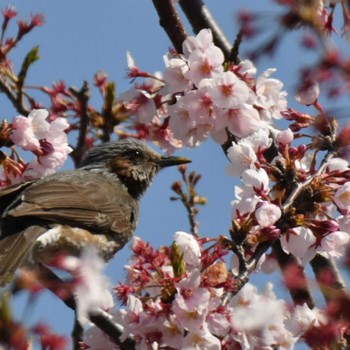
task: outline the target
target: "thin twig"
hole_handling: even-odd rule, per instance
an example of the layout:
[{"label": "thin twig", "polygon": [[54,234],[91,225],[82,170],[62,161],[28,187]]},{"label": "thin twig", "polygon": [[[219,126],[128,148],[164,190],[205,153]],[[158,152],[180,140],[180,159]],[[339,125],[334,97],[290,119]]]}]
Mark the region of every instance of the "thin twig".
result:
[{"label": "thin twig", "polygon": [[78,100],[80,104],[81,111],[79,127],[79,132],[77,144],[72,154],[72,158],[74,161],[76,168],[80,163],[85,152],[86,138],[89,121],[88,107],[88,103],[90,96],[90,91],[89,86],[87,81],[84,81],[82,88],[78,91],[72,88],[70,90],[73,94]]},{"label": "thin twig", "polygon": [[333,151],[329,151],[324,158],[319,168],[316,173],[309,177],[308,179],[301,183],[298,183],[295,187],[291,192],[289,196],[284,203],[281,208],[283,213],[287,213],[294,203],[297,197],[311,184],[315,177],[320,176],[324,170],[327,165],[327,162],[331,159],[337,154]]},{"label": "thin twig", "polygon": [[239,54],[239,50],[242,40],[243,35],[243,31],[241,30],[240,30],[237,35],[236,37],[230,53],[229,60],[230,61],[231,61],[238,65],[240,62]]},{"label": "thin twig", "polygon": [[226,292],[223,297],[222,301],[222,305],[227,305],[233,296],[237,294],[244,286],[249,280],[249,276],[251,272],[255,269],[262,255],[270,248],[271,244],[270,242],[264,242],[259,244],[250,259],[247,261],[244,255],[244,249],[241,245],[237,246],[232,249],[236,254],[238,258],[239,262],[239,274],[235,278],[236,283],[237,281],[237,286],[234,292]]},{"label": "thin twig", "polygon": [[0,77],[0,91],[4,93],[10,101],[19,114],[24,115],[28,115],[30,111],[26,108],[22,102],[18,100],[17,95],[13,90],[3,78],[4,77]]}]

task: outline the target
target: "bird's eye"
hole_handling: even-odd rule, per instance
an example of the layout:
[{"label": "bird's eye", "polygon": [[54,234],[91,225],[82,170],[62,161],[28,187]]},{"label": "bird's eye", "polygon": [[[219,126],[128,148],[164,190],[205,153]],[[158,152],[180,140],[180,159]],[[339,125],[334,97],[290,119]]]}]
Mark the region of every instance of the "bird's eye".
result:
[{"label": "bird's eye", "polygon": [[135,150],[129,153],[129,157],[133,160],[137,160],[142,158],[142,152],[139,151],[139,150]]}]

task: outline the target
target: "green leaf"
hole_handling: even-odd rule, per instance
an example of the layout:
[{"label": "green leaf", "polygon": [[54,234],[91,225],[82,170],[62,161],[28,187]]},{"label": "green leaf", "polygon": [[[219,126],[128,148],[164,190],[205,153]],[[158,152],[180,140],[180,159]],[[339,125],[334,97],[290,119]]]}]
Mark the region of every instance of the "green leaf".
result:
[{"label": "green leaf", "polygon": [[175,278],[176,277],[180,277],[185,273],[186,269],[186,264],[184,260],[183,259],[183,252],[182,254],[177,244],[175,243],[173,243],[171,247],[172,248],[171,253],[171,262],[173,269]]},{"label": "green leaf", "polygon": [[39,54],[38,56],[39,51],[39,47],[35,45],[28,53],[24,59],[19,73],[18,76],[18,80],[17,85],[20,89],[23,85],[28,71],[30,66],[40,58]]}]

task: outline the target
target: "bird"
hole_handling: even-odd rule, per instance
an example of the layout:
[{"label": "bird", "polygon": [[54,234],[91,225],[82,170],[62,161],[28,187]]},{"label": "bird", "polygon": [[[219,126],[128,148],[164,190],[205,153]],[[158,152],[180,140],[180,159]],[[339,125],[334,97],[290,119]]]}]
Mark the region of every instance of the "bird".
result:
[{"label": "bird", "polygon": [[115,141],[111,141],[92,147],[85,155],[79,167],[74,170],[60,172],[37,179],[31,179],[19,184],[15,184],[0,190],[0,286],[7,284],[19,267],[34,268],[36,266],[48,264],[57,256],[61,254],[79,256],[85,247],[93,247],[106,262],[130,240],[137,225],[140,199],[158,172],[166,167],[190,163],[189,158],[161,155],[153,150],[142,141],[132,138],[126,138]]}]

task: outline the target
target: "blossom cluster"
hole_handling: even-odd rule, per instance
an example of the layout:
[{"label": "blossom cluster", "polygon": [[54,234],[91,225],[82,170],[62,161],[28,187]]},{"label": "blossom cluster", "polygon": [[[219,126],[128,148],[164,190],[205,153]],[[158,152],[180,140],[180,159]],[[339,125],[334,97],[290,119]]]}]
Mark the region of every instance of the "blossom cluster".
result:
[{"label": "blossom cluster", "polygon": [[[133,254],[130,261],[130,265],[126,266],[127,276],[127,283],[120,283],[115,289],[118,298],[127,308],[116,311],[112,317],[123,329],[121,340],[131,336],[136,340],[136,349],[159,349],[163,348],[180,349],[208,349],[213,350],[239,348],[252,349],[276,346],[280,349],[292,349],[298,340],[309,330],[327,322],[327,315],[316,308],[310,310],[307,305],[292,307],[285,301],[277,298],[269,282],[261,293],[251,284],[246,284],[239,293],[226,304],[222,303],[223,295],[234,288],[234,281],[226,269],[223,257],[228,253],[221,240],[198,238],[184,232],[176,232],[173,245],[155,250],[139,238],[135,238],[132,248]],[[106,336],[93,326],[87,333],[85,339],[85,346],[92,350],[105,348],[117,349]]]},{"label": "blossom cluster", "polygon": [[[121,109],[124,113],[135,116],[136,128],[139,137],[143,137],[157,141],[170,152],[175,148],[186,146],[193,147],[198,145],[210,136],[218,143],[222,143],[226,141],[227,130],[238,138],[246,137],[261,128],[268,128],[274,119],[280,119],[282,110],[287,107],[286,92],[282,90],[283,86],[282,82],[270,76],[276,69],[268,69],[263,74],[256,78],[257,69],[251,61],[245,60],[238,64],[224,65],[224,56],[222,50],[214,44],[211,31],[203,28],[196,37],[188,37],[183,44],[183,54],[179,55],[170,53],[165,56],[166,69],[163,74],[158,73],[153,76],[138,69],[133,60],[129,57],[129,77],[147,77],[143,84],[137,86],[120,96]],[[122,130],[117,129],[118,134]]]},{"label": "blossom cluster", "polygon": [[[253,250],[256,245],[264,241],[281,240],[282,249],[287,253],[292,253],[305,264],[318,253],[331,257],[342,257],[345,252],[344,246],[349,242],[349,230],[347,226],[349,206],[346,202],[349,181],[348,162],[334,154],[328,161],[321,176],[299,193],[299,200],[290,207],[283,207],[296,184],[302,183],[315,172],[315,165],[310,158],[316,159],[317,152],[327,150],[324,145],[326,138],[332,138],[334,143],[328,146],[329,151],[334,146],[346,148],[345,135],[335,135],[337,128],[328,117],[323,116],[322,108],[318,103],[319,85],[312,79],[298,90],[296,100],[305,105],[314,105],[321,116],[309,116],[287,108],[286,94],[281,81],[269,77],[275,69],[269,69],[256,79],[256,69],[251,61],[245,60],[238,64],[224,64],[223,52],[214,44],[210,30],[203,30],[195,37],[188,37],[183,44],[183,55],[168,54],[165,58],[167,67],[163,74],[152,75],[140,71],[129,56],[130,77],[147,77],[143,84],[123,94],[123,112],[136,115],[136,127],[148,137],[152,139],[158,126],[162,131],[162,145],[170,151],[175,147],[195,146],[210,136],[222,145],[227,140],[227,131],[236,139],[226,152],[230,162],[228,173],[242,178],[243,185],[235,188],[235,199],[232,203],[232,215],[236,230],[243,231]],[[320,128],[320,135],[313,137],[310,145],[292,146],[298,131],[312,126]],[[282,118],[295,122],[287,130],[276,129],[274,122]],[[305,192],[317,190],[321,192],[322,196],[305,198]],[[276,153],[273,157],[265,156],[271,149]]]},{"label": "blossom cluster", "polygon": [[[43,109],[37,109],[31,111],[28,117],[20,116],[13,118],[12,122],[8,125],[3,123],[1,133],[4,136],[2,142],[8,145],[12,142],[12,155],[3,160],[2,165],[4,169],[1,180],[3,184],[17,183],[27,179],[36,178],[51,174],[61,167],[67,158],[67,156],[72,150],[68,143],[66,131],[69,127],[67,120],[61,117],[50,120],[48,111]],[[25,162],[14,148],[26,151],[31,151],[35,157],[28,162]]]},{"label": "blossom cluster", "polygon": [[[242,184],[235,187],[235,199],[232,203],[232,214],[235,227],[244,228],[246,239],[253,246],[264,241],[273,241],[279,238],[283,251],[292,254],[306,264],[318,253],[328,257],[339,258],[345,255],[345,248],[350,239],[349,221],[350,205],[348,201],[350,190],[349,165],[347,161],[341,158],[333,157],[324,163],[324,172],[302,191],[291,207],[284,208],[284,204],[297,183],[302,183],[312,176],[313,169],[305,146],[294,147],[290,144],[293,140],[293,134],[290,129],[281,131],[273,138],[265,130],[261,129],[248,137],[240,140],[228,149],[228,157],[231,163],[228,167],[228,172],[233,175],[241,174]],[[262,154],[276,141],[276,156],[268,162]],[[290,169],[291,182],[287,184],[287,169]]]},{"label": "blossom cluster", "polygon": [[[349,303],[348,295],[340,293],[339,302],[322,312],[305,304],[292,306],[277,298],[270,283],[261,294],[243,278],[254,270],[270,271],[277,265],[273,246],[277,242],[283,253],[304,265],[312,260],[317,254],[327,258],[343,258],[350,239],[350,174],[348,161],[340,157],[348,150],[350,129],[345,127],[340,133],[334,120],[325,115],[317,100],[320,92],[318,84],[311,80],[299,89],[297,99],[301,104],[316,106],[316,116],[305,114],[287,108],[286,94],[280,81],[271,77],[275,69],[269,69],[257,77],[255,65],[247,59],[239,63],[225,62],[223,53],[214,43],[210,30],[203,29],[196,37],[188,37],[183,44],[183,54],[169,53],[165,58],[166,68],[164,72],[153,75],[140,71],[129,56],[130,77],[146,77],[144,83],[119,96],[120,100],[113,110],[122,114],[121,121],[135,116],[132,126],[138,137],[157,141],[169,152],[184,146],[194,147],[210,137],[226,147],[229,174],[241,177],[242,184],[235,186],[235,198],[232,202],[232,225],[229,239],[220,238],[214,239],[198,238],[183,232],[176,232],[173,246],[154,249],[136,237],[132,249],[134,254],[127,269],[127,280],[114,288],[118,299],[126,308],[113,312],[113,318],[123,329],[122,340],[132,336],[138,349],[230,349],[269,348],[292,349],[301,337],[311,346],[323,346],[339,340],[349,323],[338,310]],[[69,126],[65,118],[50,116],[46,110],[33,110],[28,117],[18,116],[9,124],[2,124],[0,141],[12,150],[11,156],[3,156],[2,163],[4,170],[1,180],[3,185],[49,174],[60,168],[71,150],[68,144],[66,131]],[[100,309],[110,311],[112,304],[108,283],[101,273],[103,264],[92,252],[85,252],[80,259],[67,257],[59,267],[72,273],[79,321],[86,322],[90,313]],[[91,328],[85,337],[85,346],[92,349],[117,348],[98,328]],[[59,97],[67,89],[60,83],[50,92],[54,109],[61,110],[66,107]],[[309,135],[311,141],[308,145],[295,140],[310,126],[318,133]],[[27,164],[16,152],[16,148],[32,152],[36,157]],[[96,84],[106,96],[106,77],[100,74],[96,77]],[[282,118],[291,122],[288,129],[278,130],[273,123]],[[116,133],[127,133],[121,129],[126,123],[117,123]],[[226,257],[231,250],[235,252],[228,267]],[[259,250],[264,244],[267,248],[262,255]],[[317,333],[327,334],[323,340]],[[226,143],[228,134],[233,143]]]}]

